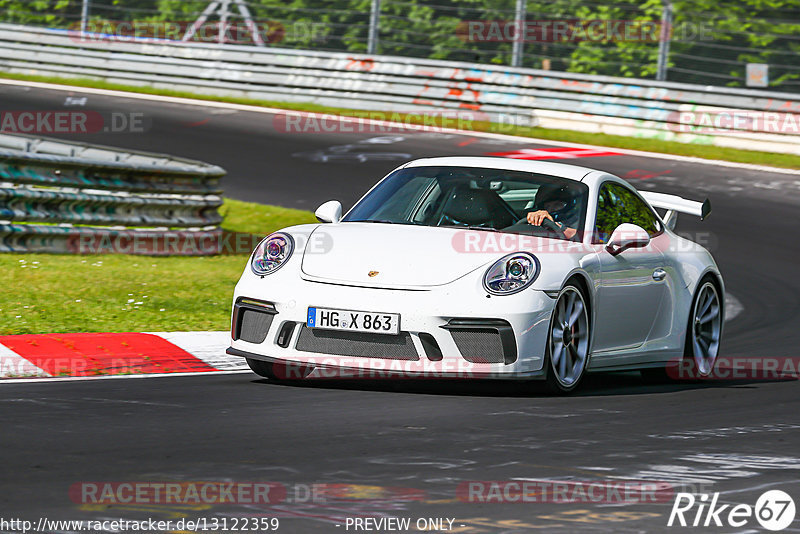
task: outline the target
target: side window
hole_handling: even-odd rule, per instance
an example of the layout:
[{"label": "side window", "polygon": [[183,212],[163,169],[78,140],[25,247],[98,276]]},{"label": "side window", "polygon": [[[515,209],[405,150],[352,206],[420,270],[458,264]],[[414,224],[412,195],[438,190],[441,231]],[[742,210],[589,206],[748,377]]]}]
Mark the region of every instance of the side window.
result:
[{"label": "side window", "polygon": [[600,187],[598,198],[598,206],[594,231],[595,235],[595,242],[602,243],[606,243],[617,226],[624,221],[624,213],[616,198],[611,191],[611,183],[605,183]]},{"label": "side window", "polygon": [[631,223],[640,226],[652,237],[658,234],[662,231],[661,225],[648,206],[632,192],[618,184],[607,182],[602,185],[599,192],[595,230],[596,242],[606,243],[616,227],[623,223]]}]

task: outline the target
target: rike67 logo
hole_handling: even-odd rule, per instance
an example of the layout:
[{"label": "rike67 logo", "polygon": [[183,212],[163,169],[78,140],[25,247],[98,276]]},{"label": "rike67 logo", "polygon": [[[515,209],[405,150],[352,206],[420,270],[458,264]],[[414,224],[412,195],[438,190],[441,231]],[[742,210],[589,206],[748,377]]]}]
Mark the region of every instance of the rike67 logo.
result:
[{"label": "rike67 logo", "polygon": [[757,500],[754,507],[748,504],[723,504],[719,502],[720,493],[715,493],[711,496],[704,494],[697,495],[683,492],[677,494],[666,526],[697,527],[721,527],[725,526],[739,528],[743,527],[755,519],[762,528],[772,531],[778,531],[786,529],[794,520],[796,511],[794,501],[786,492],[779,490],[769,490],[762,494]]}]

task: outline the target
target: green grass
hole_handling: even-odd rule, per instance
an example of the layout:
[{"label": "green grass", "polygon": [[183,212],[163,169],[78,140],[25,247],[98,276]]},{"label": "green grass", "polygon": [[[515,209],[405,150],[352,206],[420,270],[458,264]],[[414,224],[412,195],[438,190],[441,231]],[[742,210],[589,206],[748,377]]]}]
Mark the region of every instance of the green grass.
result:
[{"label": "green grass", "polygon": [[[219,330],[228,330],[233,289],[246,264],[247,256],[185,257],[158,257],[111,255],[92,255],[0,254],[0,271],[3,275],[4,291],[0,292],[0,335],[36,333]],[[223,228],[233,231],[264,235],[282,227],[315,221],[313,214],[309,212],[243,202],[226,199],[221,212],[227,216]]]},{"label": "green grass", "polygon": [[0,256],[0,270],[4,272],[7,290],[0,294],[0,335],[14,334],[72,332],[178,331],[187,330],[226,330],[233,288],[246,262],[244,256],[227,256],[192,258],[171,257],[161,258],[117,255],[85,256],[14,254]]},{"label": "green grass", "polygon": [[246,202],[230,199],[225,199],[223,205],[219,210],[225,219],[221,227],[229,231],[265,235],[285,227],[316,222],[313,213],[307,211]]},{"label": "green grass", "polygon": [[[485,131],[572,143],[587,144],[711,159],[795,169],[800,169],[800,156],[795,155],[743,150],[699,144],[689,144],[648,137],[627,137],[604,134],[495,124],[476,121],[465,126],[476,131]],[[105,89],[213,101],[217,101],[295,110],[346,115],[369,114],[369,111],[338,108],[302,103],[258,100],[244,98],[209,95],[147,87],[122,85],[98,80],[79,78],[69,78],[0,73],[1,78],[71,85],[75,86]],[[421,122],[411,117],[409,122]]]}]

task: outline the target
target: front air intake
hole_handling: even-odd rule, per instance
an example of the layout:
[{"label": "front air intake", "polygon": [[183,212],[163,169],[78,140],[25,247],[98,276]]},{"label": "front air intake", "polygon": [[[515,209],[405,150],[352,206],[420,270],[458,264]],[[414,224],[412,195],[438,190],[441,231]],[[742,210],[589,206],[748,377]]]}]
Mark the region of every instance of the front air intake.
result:
[{"label": "front air intake", "polygon": [[250,299],[239,299],[234,306],[233,316],[232,335],[233,339],[259,344],[264,342],[271,326],[272,321],[277,312],[272,304]]},{"label": "front air intake", "polygon": [[298,340],[295,347],[298,351],[345,356],[398,360],[415,361],[420,359],[409,332],[400,332],[398,336],[368,333],[327,330],[312,328],[302,325]]},{"label": "front air intake", "polygon": [[512,363],[517,360],[516,343],[511,325],[507,321],[496,319],[452,319],[448,324],[442,327],[449,331],[461,355],[466,361],[478,364]]}]

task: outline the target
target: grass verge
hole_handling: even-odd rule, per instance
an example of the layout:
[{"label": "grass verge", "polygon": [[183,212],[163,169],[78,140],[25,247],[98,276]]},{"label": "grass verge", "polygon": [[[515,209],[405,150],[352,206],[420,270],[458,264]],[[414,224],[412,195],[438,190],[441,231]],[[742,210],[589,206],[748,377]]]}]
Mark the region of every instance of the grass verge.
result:
[{"label": "grass verge", "polygon": [[[157,257],[114,255],[92,255],[0,254],[0,270],[3,274],[5,290],[0,293],[0,335],[67,332],[97,332],[227,330],[234,286],[246,265],[246,256],[186,257]],[[227,230],[265,235],[282,227],[316,221],[310,212],[243,202],[226,199],[221,211],[227,217],[223,227]]]},{"label": "grass verge", "polygon": [[[587,144],[626,149],[646,151],[710,159],[796,169],[800,169],[800,156],[795,155],[743,150],[699,144],[689,144],[655,138],[641,137],[628,137],[597,133],[592,133],[518,126],[500,125],[483,122],[474,122],[465,126],[476,131],[503,133],[503,134],[581,144]],[[270,101],[212,95],[109,83],[101,80],[78,78],[69,78],[0,73],[0,78],[61,84],[76,86],[177,97],[226,102],[267,107],[342,115],[364,114],[369,117],[369,111],[338,108],[303,103]],[[409,123],[419,123],[423,121],[412,116],[407,118]]]}]

